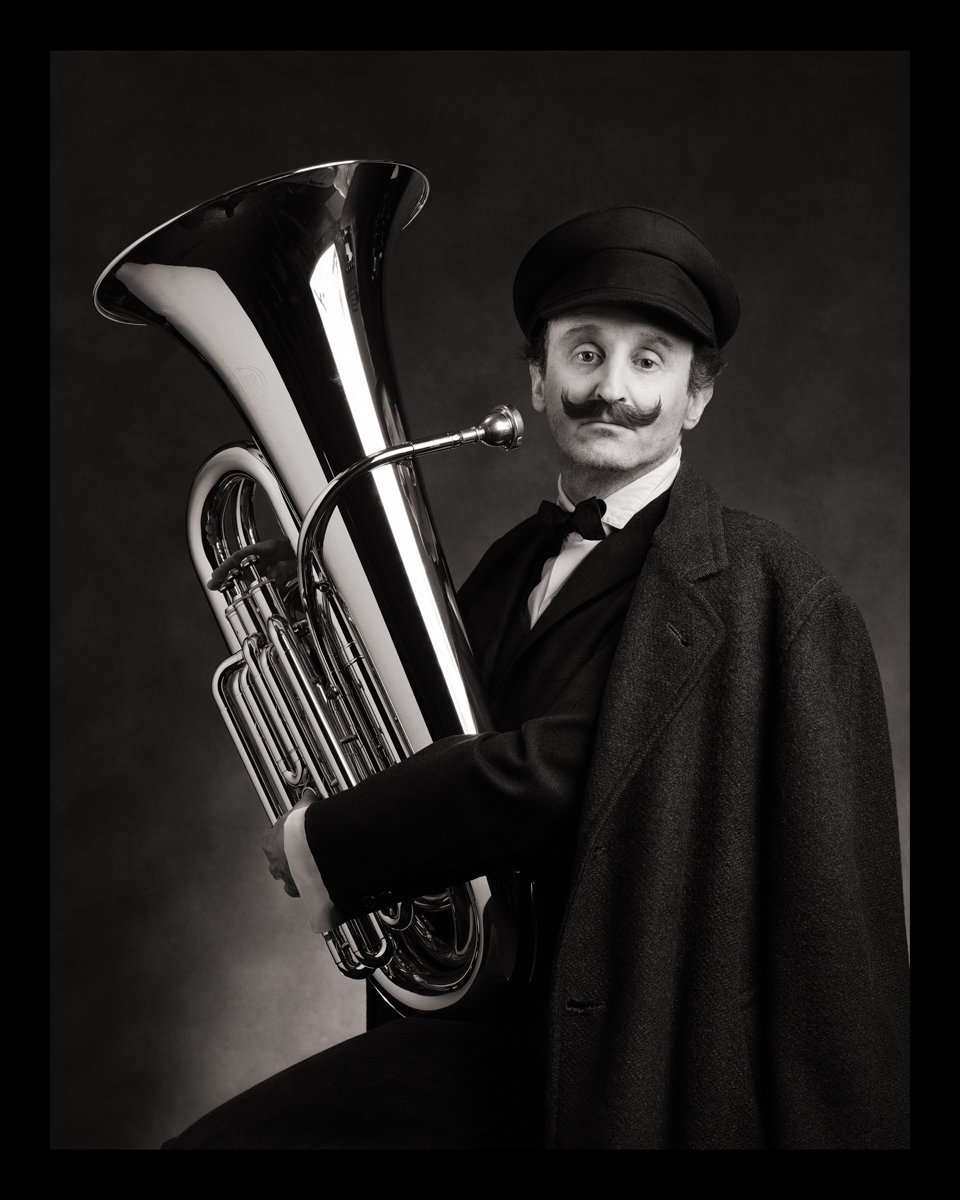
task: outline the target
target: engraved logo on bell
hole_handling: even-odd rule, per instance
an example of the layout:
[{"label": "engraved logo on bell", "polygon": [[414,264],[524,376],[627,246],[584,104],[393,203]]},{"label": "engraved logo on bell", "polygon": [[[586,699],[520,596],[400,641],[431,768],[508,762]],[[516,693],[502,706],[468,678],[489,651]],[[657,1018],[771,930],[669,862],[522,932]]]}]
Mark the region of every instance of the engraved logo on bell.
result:
[{"label": "engraved logo on bell", "polygon": [[233,373],[245,393],[252,399],[260,397],[265,392],[266,382],[263,373],[254,366],[241,366],[234,369]]}]

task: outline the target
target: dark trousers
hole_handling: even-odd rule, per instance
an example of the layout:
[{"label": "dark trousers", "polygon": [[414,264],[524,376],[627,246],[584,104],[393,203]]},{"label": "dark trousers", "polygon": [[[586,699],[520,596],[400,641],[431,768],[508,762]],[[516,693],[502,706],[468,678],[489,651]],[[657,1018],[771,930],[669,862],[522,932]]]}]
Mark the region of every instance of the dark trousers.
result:
[{"label": "dark trousers", "polygon": [[491,1023],[413,1019],[393,1021],[324,1051],[275,1075],[207,1114],[179,1136],[164,1143],[163,1149],[391,1149],[544,1148],[545,1066],[524,1029]]}]

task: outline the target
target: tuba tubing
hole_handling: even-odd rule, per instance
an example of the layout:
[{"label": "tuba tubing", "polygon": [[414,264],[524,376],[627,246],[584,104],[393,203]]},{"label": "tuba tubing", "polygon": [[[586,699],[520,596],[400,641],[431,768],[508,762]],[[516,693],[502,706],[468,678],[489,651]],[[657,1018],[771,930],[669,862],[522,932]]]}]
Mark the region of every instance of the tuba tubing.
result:
[{"label": "tuba tubing", "polygon": [[[383,273],[394,235],[417,215],[427,198],[428,182],[416,169],[391,162],[352,161],[278,175],[223,194],[162,225],[124,251],[103,271],[94,293],[97,311],[120,323],[153,325],[175,338],[209,369],[240,411],[254,440],[222,448],[205,461],[195,479],[187,507],[187,538],[193,562],[229,652],[212,675],[216,704],[270,821],[312,798],[339,794],[445,735],[479,733],[492,726],[416,465],[418,456],[467,444],[515,447],[523,436],[520,415],[502,404],[476,426],[416,443],[407,438],[382,311]],[[401,1015],[466,1014],[508,1001],[530,979],[535,951],[531,882],[516,871],[501,871],[425,896],[408,898],[322,934],[338,968],[351,978],[368,979]],[[297,580],[282,590],[258,570],[256,553],[243,556],[218,593],[205,587],[215,569],[237,552],[257,544],[265,507],[297,552]]]}]

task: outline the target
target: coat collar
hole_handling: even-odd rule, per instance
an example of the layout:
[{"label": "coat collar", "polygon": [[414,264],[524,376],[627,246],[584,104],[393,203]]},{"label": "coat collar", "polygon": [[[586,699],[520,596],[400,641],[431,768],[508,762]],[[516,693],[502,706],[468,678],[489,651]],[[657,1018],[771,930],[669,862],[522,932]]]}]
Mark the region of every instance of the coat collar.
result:
[{"label": "coat collar", "polygon": [[682,462],[672,488],[670,506],[654,537],[653,548],[662,561],[663,568],[678,579],[690,581],[706,577],[726,568],[728,563],[719,496],[712,487],[700,478],[688,463]]},{"label": "coat collar", "polygon": [[684,463],[673,486],[669,508],[656,533],[625,622],[605,694],[582,816],[582,854],[586,854],[605,818],[644,757],[665,730],[724,639],[725,626],[696,582],[725,569],[728,563],[719,496]]}]

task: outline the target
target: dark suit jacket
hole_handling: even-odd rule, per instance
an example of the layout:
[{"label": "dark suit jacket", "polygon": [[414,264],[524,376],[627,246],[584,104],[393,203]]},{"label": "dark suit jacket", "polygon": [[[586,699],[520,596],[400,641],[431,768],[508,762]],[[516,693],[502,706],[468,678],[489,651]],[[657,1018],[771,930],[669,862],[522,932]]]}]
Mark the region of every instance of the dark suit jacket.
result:
[{"label": "dark suit jacket", "polygon": [[[802,546],[770,522],[722,508],[714,492],[685,464],[677,478],[617,639],[582,804],[575,799],[574,863],[550,992],[551,1040],[547,1146],[557,1148],[899,1148],[907,1146],[907,964],[895,799],[883,697],[874,657],[861,618],[838,584]],[[437,778],[454,779],[454,762],[470,777],[492,779],[476,761],[486,739],[447,739],[391,771],[412,804],[434,765]],[[569,829],[570,807],[559,761],[546,751],[541,758],[558,791],[538,793],[515,829],[521,846],[537,851],[546,828]],[[493,737],[504,795],[482,790],[491,811],[509,825],[522,790],[509,787],[513,769],[529,784],[522,729]],[[323,843],[347,829],[346,806],[324,802],[312,845],[337,905],[355,892],[332,882],[335,864],[325,864]],[[498,866],[492,844],[470,859],[470,829],[457,819],[450,847],[462,853],[451,876],[466,879]],[[365,831],[378,863],[357,892],[392,886],[395,853],[373,829]],[[421,861],[399,887],[429,891],[438,864]],[[369,781],[373,801],[385,819],[394,811],[378,781]]]},{"label": "dark suit jacket", "polygon": [[541,922],[538,938],[541,977],[549,971],[551,945],[568,887],[578,819],[604,691],[630,600],[655,529],[667,509],[669,494],[664,494],[598,546],[574,572],[531,631],[525,602],[552,550],[542,543],[538,518],[531,517],[492,546],[458,594],[459,605],[487,692],[497,732],[471,737],[446,737],[389,771],[366,780],[346,794],[312,805],[306,820],[307,838],[332,897],[345,917],[368,911],[384,891],[397,898],[429,892],[500,868],[525,867],[536,879]]}]

